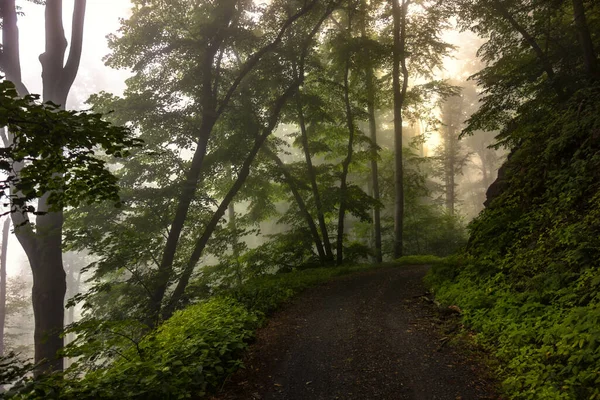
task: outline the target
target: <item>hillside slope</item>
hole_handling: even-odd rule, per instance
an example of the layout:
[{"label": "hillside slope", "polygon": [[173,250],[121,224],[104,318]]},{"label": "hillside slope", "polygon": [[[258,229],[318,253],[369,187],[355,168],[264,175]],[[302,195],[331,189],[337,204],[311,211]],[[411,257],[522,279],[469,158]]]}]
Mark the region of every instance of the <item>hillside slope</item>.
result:
[{"label": "hillside slope", "polygon": [[528,114],[511,132],[515,146],[511,156],[503,169],[503,176],[494,189],[498,195],[489,202],[487,209],[470,225],[470,241],[462,261],[438,266],[428,279],[440,300],[449,304],[458,304],[465,312],[465,321],[480,333],[478,339],[496,353],[505,364],[502,370],[505,388],[514,399],[600,399],[600,89],[597,85],[575,93],[567,103]]}]

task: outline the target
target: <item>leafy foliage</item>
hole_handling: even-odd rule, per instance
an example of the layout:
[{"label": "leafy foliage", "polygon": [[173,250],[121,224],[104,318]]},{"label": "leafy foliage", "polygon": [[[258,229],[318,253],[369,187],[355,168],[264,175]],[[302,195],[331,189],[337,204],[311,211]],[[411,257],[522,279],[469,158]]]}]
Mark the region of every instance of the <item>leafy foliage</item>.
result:
[{"label": "leafy foliage", "polygon": [[[264,317],[300,291],[328,280],[335,276],[366,269],[371,266],[342,266],[344,267],[310,269],[266,276],[250,280],[243,285],[234,289],[222,291],[217,295],[176,313],[167,321],[155,330],[147,333],[139,338],[127,337],[115,348],[119,354],[117,360],[105,366],[89,370],[85,376],[81,377],[81,365],[77,363],[64,373],[66,380],[54,375],[38,381],[25,380],[6,395],[11,399],[51,399],[80,400],[104,398],[109,399],[157,399],[202,397],[218,388],[226,377],[242,366],[241,356],[258,327],[264,322]],[[80,348],[84,353],[97,354],[97,348]],[[110,326],[111,330],[116,331],[117,326]],[[18,372],[10,377],[18,377]]]},{"label": "leafy foliage", "polygon": [[565,106],[558,106],[543,120],[529,127],[528,135],[521,138],[522,144],[509,160],[504,190],[470,227],[471,236],[465,259],[436,266],[429,280],[441,302],[459,305],[465,312],[465,321],[479,333],[478,340],[491,349],[504,363],[502,370],[505,388],[513,398],[592,399],[600,397],[600,271],[596,262],[600,257],[599,225],[600,205],[600,149],[597,138],[600,126],[600,87],[579,90]]},{"label": "leafy foliage", "polygon": [[[95,152],[119,158],[128,156],[130,149],[140,146],[140,141],[132,136],[131,132],[128,128],[114,126],[102,119],[102,115],[86,112],[66,111],[51,103],[39,104],[37,96],[31,95],[19,98],[13,84],[3,80],[0,84],[0,126],[7,127],[13,136],[13,141],[0,150],[0,169],[7,175],[0,183],[0,189],[3,193],[12,186],[17,194],[12,196],[12,203],[28,211],[33,211],[33,206],[26,204],[48,192],[51,192],[49,200],[54,209],[99,201],[107,200],[119,204],[117,179],[106,167],[106,162]],[[13,174],[14,169],[19,171],[18,178]]]}]

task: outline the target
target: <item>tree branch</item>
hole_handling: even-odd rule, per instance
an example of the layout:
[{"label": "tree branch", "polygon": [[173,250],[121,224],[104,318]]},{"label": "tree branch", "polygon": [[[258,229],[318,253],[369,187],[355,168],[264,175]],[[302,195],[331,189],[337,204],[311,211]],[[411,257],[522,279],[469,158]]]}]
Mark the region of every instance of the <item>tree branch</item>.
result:
[{"label": "tree branch", "polygon": [[318,0],[312,0],[309,4],[304,7],[298,12],[287,19],[280,29],[275,39],[270,43],[253,54],[242,67],[241,70],[235,80],[230,87],[217,110],[217,117],[223,113],[233,95],[247,74],[251,72],[255,66],[265,54],[273,50],[279,45],[282,40],[284,35],[289,27],[297,20],[310,11],[318,2]]},{"label": "tree branch", "polygon": [[59,95],[58,96],[66,99],[68,93],[74,81],[78,71],[82,53],[83,35],[84,24],[86,5],[86,0],[75,0],[72,22],[72,29],[69,55],[66,63],[63,69],[63,73],[58,86]]},{"label": "tree branch", "polygon": [[534,37],[519,23],[500,0],[493,0],[493,6],[502,16],[516,31],[520,33],[524,40],[528,43],[538,58],[551,83],[551,84],[559,99],[564,99],[566,94],[557,80],[553,67]]},{"label": "tree branch", "polygon": [[[62,100],[56,98],[56,89],[62,72],[64,55],[67,45],[62,20],[62,0],[47,0],[45,8],[45,51],[38,57],[42,66],[43,98],[44,102],[48,101],[59,102]],[[63,106],[65,105],[58,103]]]}]

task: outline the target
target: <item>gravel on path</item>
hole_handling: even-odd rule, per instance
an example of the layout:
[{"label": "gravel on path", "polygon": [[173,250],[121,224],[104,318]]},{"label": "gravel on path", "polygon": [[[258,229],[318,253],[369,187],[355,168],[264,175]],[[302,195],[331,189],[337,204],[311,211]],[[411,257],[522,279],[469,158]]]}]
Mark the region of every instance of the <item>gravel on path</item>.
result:
[{"label": "gravel on path", "polygon": [[422,280],[428,268],[424,266],[412,266],[377,269],[341,277],[321,286],[307,290],[281,311],[273,316],[265,327],[258,331],[256,343],[252,344],[244,361],[246,366],[227,381],[222,390],[214,399],[275,400],[368,400],[372,399],[393,400],[439,400],[500,399],[494,393],[493,384],[483,377],[483,366],[456,347],[443,345],[442,336],[436,322],[437,308],[418,297],[425,292]]}]

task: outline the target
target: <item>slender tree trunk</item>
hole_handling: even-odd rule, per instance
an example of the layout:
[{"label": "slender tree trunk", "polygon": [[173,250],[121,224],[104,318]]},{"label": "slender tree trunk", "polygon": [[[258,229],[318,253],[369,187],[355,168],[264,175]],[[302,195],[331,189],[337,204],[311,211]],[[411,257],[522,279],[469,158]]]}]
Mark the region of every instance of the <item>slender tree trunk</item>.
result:
[{"label": "slender tree trunk", "polygon": [[307,170],[310,183],[315,204],[319,226],[323,240],[323,245],[327,261],[332,261],[333,259],[332,247],[330,242],[322,204],[315,171],[310,153],[307,128],[300,94],[296,94],[296,104],[301,135],[301,140],[304,154],[307,166]]},{"label": "slender tree trunk", "polygon": [[232,253],[234,260],[236,277],[237,281],[237,285],[240,286],[243,282],[243,278],[241,269],[241,265],[238,259],[239,257],[239,239],[237,229],[237,223],[236,219],[235,206],[233,200],[229,205],[227,210],[228,216],[228,226],[232,234],[232,240],[231,244],[232,248]]},{"label": "slender tree trunk", "polygon": [[291,191],[298,206],[300,211],[304,218],[308,226],[320,260],[321,264],[325,264],[327,260],[323,245],[317,227],[309,210],[301,195],[297,185],[293,177],[285,164],[275,153],[266,147],[263,147],[263,151],[274,161],[281,171],[287,184]]},{"label": "slender tree trunk", "polygon": [[237,225],[235,209],[235,204],[232,202],[228,207],[228,222],[229,228],[232,232],[232,252],[233,256],[237,258],[239,254],[238,248],[239,240],[237,232]]},{"label": "slender tree trunk", "polygon": [[341,265],[343,261],[343,252],[344,230],[345,216],[347,204],[347,178],[353,154],[353,147],[355,132],[354,117],[352,111],[350,99],[349,72],[350,74],[350,60],[349,57],[346,61],[344,75],[344,97],[347,125],[349,136],[347,150],[347,155],[342,164],[342,169],[340,191],[340,200],[338,220],[336,259],[336,264]]},{"label": "slender tree trunk", "polygon": [[296,91],[301,82],[295,81],[278,100],[271,115],[268,127],[265,127],[263,131],[256,139],[253,147],[247,156],[239,172],[236,180],[222,201],[205,228],[202,235],[197,241],[192,254],[179,280],[167,305],[162,312],[163,319],[167,319],[171,316],[184,293],[196,265],[200,259],[208,241],[233,199],[244,184],[250,173],[250,168],[259,151],[268,137],[275,128],[279,120],[279,116],[283,107],[291,95]]},{"label": "slender tree trunk", "polygon": [[455,172],[454,168],[455,162],[455,158],[453,154],[450,154],[448,163],[447,176],[447,192],[446,196],[447,204],[446,203],[448,213],[453,217],[455,210]]},{"label": "slender tree trunk", "polygon": [[[178,203],[173,221],[171,225],[156,278],[150,306],[149,325],[154,325],[158,323],[160,319],[160,311],[162,307],[162,302],[166,291],[172,277],[172,267],[180,236],[184,226],[191,203],[194,197],[201,172],[208,145],[208,141],[216,120],[209,112],[208,104],[206,110],[203,116],[196,148],[191,164],[186,176]],[[204,84],[204,96],[208,96],[212,99],[212,80],[209,66],[208,71],[205,71],[204,76],[210,74],[208,78],[211,82]],[[216,108],[216,103],[211,106]]]},{"label": "slender tree trunk", "polygon": [[487,165],[486,154],[486,150],[484,145],[483,144],[481,145],[482,149],[478,153],[482,166],[481,168],[482,172],[482,178],[483,186],[486,191],[489,185],[489,177]]},{"label": "slender tree trunk", "polygon": [[[376,124],[374,104],[374,90],[372,82],[373,77],[372,68],[369,66],[367,76],[368,106],[370,139],[372,144],[371,155],[371,185],[373,197],[378,203],[380,200],[380,195],[378,173],[378,159],[377,128]],[[381,212],[378,204],[373,208],[373,234],[375,249],[375,258],[378,263],[382,262],[381,220]]]},{"label": "slender tree trunk", "polygon": [[4,334],[6,318],[6,300],[7,278],[7,256],[10,222],[10,218],[6,217],[3,224],[0,260],[0,356],[3,356],[5,351]]},{"label": "slender tree trunk", "polygon": [[[377,128],[375,112],[375,90],[373,66],[369,61],[365,69],[366,79],[367,101],[367,108],[369,123],[369,131],[371,143],[371,159],[370,163],[371,175],[370,186],[373,198],[379,203],[380,197],[378,174],[378,161]],[[375,251],[375,259],[377,263],[382,263],[381,224],[380,209],[378,205],[373,208],[373,217],[372,234]],[[366,5],[364,0],[363,1],[363,9],[362,36],[365,40],[368,36],[366,30]]]},{"label": "slender tree trunk", "polygon": [[[403,167],[403,142],[402,144],[403,127],[402,110],[408,84],[408,72],[406,64],[405,44],[406,40],[406,17],[408,5],[408,0],[402,0],[402,5],[398,4],[399,0],[392,0],[393,12],[393,26],[394,36],[393,59],[394,124],[394,141],[395,163],[395,207],[394,214],[395,226],[394,257],[397,258],[403,256],[403,240],[404,206]],[[402,73],[402,86],[400,82],[400,73]]]},{"label": "slender tree trunk", "polygon": [[446,131],[444,143],[445,161],[444,159],[445,181],[446,185],[445,189],[446,195],[446,207],[447,211],[450,215],[454,215],[455,203],[455,175],[456,173],[455,140],[454,119],[453,110],[448,101],[445,106]]},{"label": "slender tree trunk", "polygon": [[584,5],[582,0],[572,0],[574,12],[574,20],[577,31],[579,43],[581,47],[587,73],[594,79],[600,79],[600,71],[598,67],[598,61],[589,29],[586,18]]},{"label": "slender tree trunk", "polygon": [[[74,253],[65,253],[63,256],[63,263],[65,264],[67,288],[67,292],[66,299],[67,301],[79,293],[81,281],[81,259]],[[65,325],[69,325],[73,323],[75,319],[75,307],[69,307],[66,311]],[[74,339],[74,333],[68,333],[65,337],[65,344],[71,343]],[[68,367],[68,358],[66,361]]]},{"label": "slender tree trunk", "polygon": [[[306,3],[304,7],[295,14],[289,17],[282,25],[276,38],[255,53],[245,62],[237,76],[223,95],[222,100],[218,100],[219,88],[214,82],[218,81],[215,76],[213,69],[214,60],[222,45],[235,10],[235,0],[219,3],[225,8],[213,38],[207,42],[207,47],[202,64],[203,68],[202,79],[202,91],[200,100],[203,116],[202,124],[198,136],[197,147],[180,196],[174,219],[169,232],[155,281],[155,285],[150,304],[150,314],[147,323],[151,325],[157,324],[160,320],[162,304],[168,286],[173,276],[173,263],[181,234],[186,220],[190,205],[194,197],[200,178],[208,143],[213,127],[228,105],[233,95],[243,80],[257,65],[264,55],[276,49],[281,42],[288,29],[299,19],[308,13],[318,4],[317,0]],[[168,310],[162,315],[171,314]]]}]

